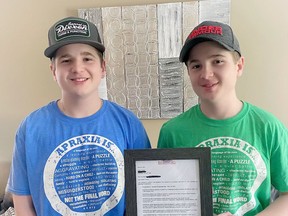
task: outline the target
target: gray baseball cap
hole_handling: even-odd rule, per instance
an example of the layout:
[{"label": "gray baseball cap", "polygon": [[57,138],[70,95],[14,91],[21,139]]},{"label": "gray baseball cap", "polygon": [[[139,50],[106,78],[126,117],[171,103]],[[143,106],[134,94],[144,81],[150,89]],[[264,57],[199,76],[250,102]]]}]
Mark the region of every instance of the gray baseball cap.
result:
[{"label": "gray baseball cap", "polygon": [[180,53],[179,60],[182,62],[186,62],[188,59],[189,53],[192,48],[199,43],[206,41],[214,41],[218,43],[228,50],[230,51],[234,51],[238,52],[241,57],[241,53],[239,43],[230,26],[226,24],[214,21],[204,21],[194,28],[190,34],[188,36],[182,48]]},{"label": "gray baseball cap", "polygon": [[44,51],[44,55],[49,58],[53,57],[58,49],[65,45],[76,43],[82,43],[90,45],[94,47],[102,53],[106,50],[102,43],[97,27],[93,23],[81,18],[75,17],[67,17],[57,22],[49,29],[48,34],[49,47]]}]

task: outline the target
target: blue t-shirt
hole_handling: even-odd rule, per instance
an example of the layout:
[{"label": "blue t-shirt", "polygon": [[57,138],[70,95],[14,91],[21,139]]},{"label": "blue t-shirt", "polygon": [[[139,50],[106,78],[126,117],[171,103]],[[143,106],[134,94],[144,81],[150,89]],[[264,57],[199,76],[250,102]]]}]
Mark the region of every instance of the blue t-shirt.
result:
[{"label": "blue t-shirt", "polygon": [[21,195],[31,195],[37,215],[107,215],[123,215],[125,210],[124,175],[124,159],[123,155],[124,149],[132,149],[151,148],[150,143],[144,128],[142,124],[133,113],[112,102],[104,100],[101,109],[93,115],[83,118],[72,118],[65,115],[59,110],[56,101],[35,111],[25,118],[19,127],[16,136],[12,166],[7,189],[14,194]]}]

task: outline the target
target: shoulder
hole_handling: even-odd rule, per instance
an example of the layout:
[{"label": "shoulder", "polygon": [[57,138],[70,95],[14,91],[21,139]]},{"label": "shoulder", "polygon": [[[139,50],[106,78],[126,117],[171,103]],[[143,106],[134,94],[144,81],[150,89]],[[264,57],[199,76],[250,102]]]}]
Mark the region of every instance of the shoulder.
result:
[{"label": "shoulder", "polygon": [[134,114],[133,112],[122,106],[114,102],[107,100],[103,100],[103,103],[106,108],[110,110],[109,111],[120,113],[123,113],[123,115],[129,115],[133,116]]},{"label": "shoulder", "polygon": [[163,124],[162,129],[166,129],[173,128],[173,130],[179,128],[180,131],[183,126],[184,128],[188,125],[192,123],[193,119],[195,119],[198,111],[198,105],[195,105],[188,110],[169,120]]},{"label": "shoulder", "polygon": [[54,113],[55,112],[56,114],[56,108],[55,110],[56,103],[57,102],[53,101],[48,104],[37,109],[28,114],[22,121],[22,125],[25,124],[33,122],[32,123],[34,124],[36,122],[45,122],[45,119],[49,119]]},{"label": "shoulder", "polygon": [[249,103],[246,103],[246,104],[248,108],[248,118],[258,126],[262,126],[267,129],[270,128],[270,130],[277,130],[284,131],[285,134],[287,130],[287,129],[284,124],[284,123],[279,120],[275,115],[270,112],[256,106]]},{"label": "shoulder", "polygon": [[104,100],[103,103],[105,111],[106,114],[114,118],[115,119],[127,119],[125,120],[140,122],[140,121],[136,115],[131,111],[124,107],[119,105],[114,102],[106,100]]},{"label": "shoulder", "polygon": [[246,106],[247,106],[249,111],[248,112],[250,116],[259,120],[268,123],[266,122],[271,122],[271,123],[275,122],[276,123],[280,123],[280,120],[273,114],[272,113],[261,108],[252,104],[245,102]]}]

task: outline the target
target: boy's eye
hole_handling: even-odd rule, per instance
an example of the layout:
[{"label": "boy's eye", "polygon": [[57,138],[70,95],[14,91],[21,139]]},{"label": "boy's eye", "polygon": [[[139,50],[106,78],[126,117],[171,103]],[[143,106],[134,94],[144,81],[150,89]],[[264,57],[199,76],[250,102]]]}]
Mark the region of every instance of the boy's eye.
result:
[{"label": "boy's eye", "polygon": [[61,63],[62,62],[63,63],[67,63],[71,60],[69,59],[62,59]]},{"label": "boy's eye", "polygon": [[198,64],[191,64],[190,68],[192,69],[196,69],[200,68],[200,65]]},{"label": "boy's eye", "polygon": [[223,60],[217,59],[213,62],[217,63],[215,64],[219,64],[223,62]]},{"label": "boy's eye", "polygon": [[91,61],[93,59],[91,58],[84,58],[84,61]]}]

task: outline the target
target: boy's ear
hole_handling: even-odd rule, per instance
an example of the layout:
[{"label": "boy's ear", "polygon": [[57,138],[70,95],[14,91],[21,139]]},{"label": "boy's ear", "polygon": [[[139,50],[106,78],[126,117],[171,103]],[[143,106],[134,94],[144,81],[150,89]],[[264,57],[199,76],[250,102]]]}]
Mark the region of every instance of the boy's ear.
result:
[{"label": "boy's ear", "polygon": [[101,78],[104,78],[106,75],[106,63],[104,59],[102,62],[101,68],[102,68],[101,74]]},{"label": "boy's ear", "polygon": [[242,76],[244,68],[244,58],[242,55],[237,62],[236,66],[237,66],[238,77]]},{"label": "boy's ear", "polygon": [[56,70],[55,64],[52,60],[50,64],[50,69],[52,73],[54,80],[57,81],[56,77],[55,68]]}]

